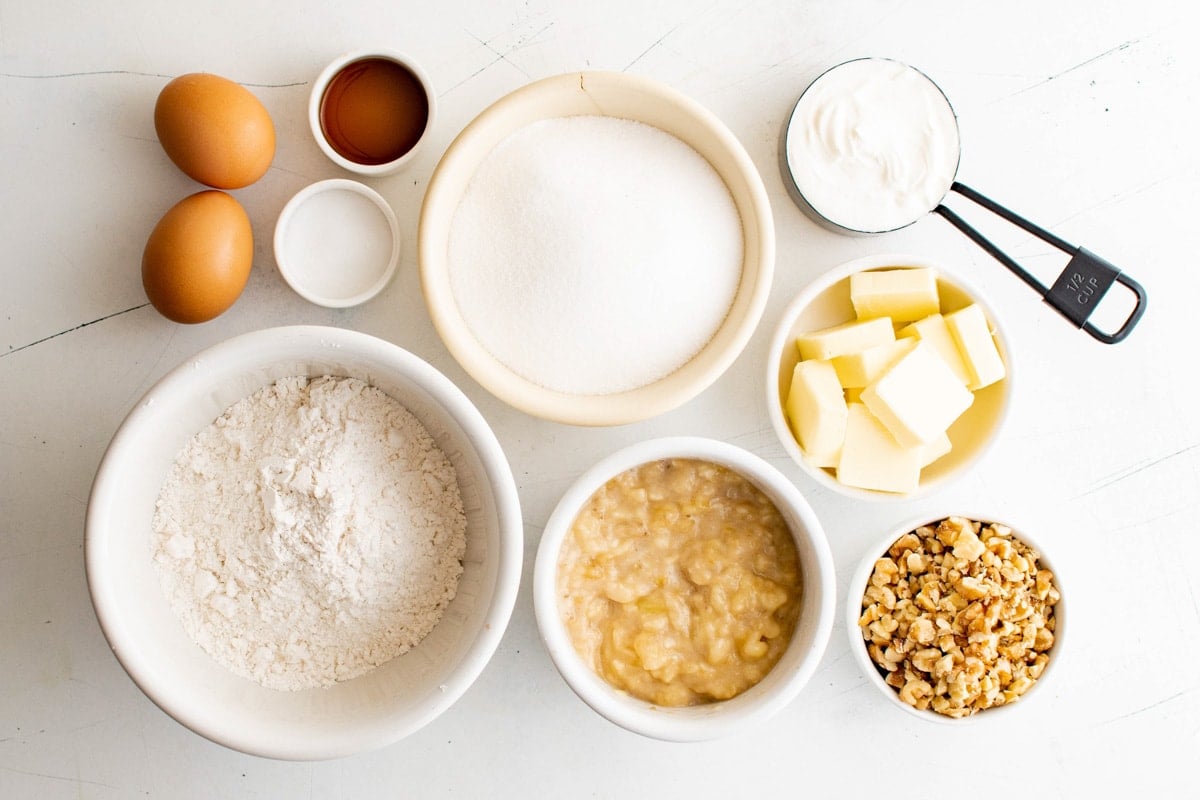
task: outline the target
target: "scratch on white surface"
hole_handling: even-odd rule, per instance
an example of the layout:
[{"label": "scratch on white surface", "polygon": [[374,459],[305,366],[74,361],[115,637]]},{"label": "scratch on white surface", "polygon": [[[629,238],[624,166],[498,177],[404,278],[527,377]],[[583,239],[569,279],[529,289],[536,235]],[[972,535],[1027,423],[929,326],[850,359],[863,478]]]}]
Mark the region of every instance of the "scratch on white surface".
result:
[{"label": "scratch on white surface", "polygon": [[[71,78],[121,75],[141,77],[168,78],[177,77],[169,74],[118,69],[109,69],[105,70],[94,70],[74,72],[37,74],[0,72],[0,77],[14,79],[47,80]],[[281,83],[266,83],[238,82],[244,86],[258,88],[287,88],[307,85],[308,81],[296,81]]]},{"label": "scratch on white surface", "polygon": [[994,101],[991,104],[1007,100],[1042,86],[1066,75],[1118,53],[1123,52],[1141,41],[1135,39],[1126,41],[1120,44],[1070,67]]},{"label": "scratch on white surface", "polygon": [[537,42],[540,36],[554,27],[555,23],[553,21],[547,24],[530,36],[521,38],[508,52],[509,54],[528,47]]},{"label": "scratch on white surface", "polygon": [[773,428],[767,425],[760,425],[749,431],[734,436],[729,440],[734,443],[749,440],[762,440],[765,442],[773,442],[774,433]]},{"label": "scratch on white surface", "polygon": [[748,75],[743,75],[727,85],[720,87],[722,91],[737,87],[747,83],[752,83],[777,70],[784,65],[790,65],[795,61],[800,58],[802,54],[798,53],[793,53],[766,66]]},{"label": "scratch on white surface", "polygon": [[879,30],[885,27],[893,27],[896,15],[902,12],[909,4],[911,0],[904,0],[885,13],[879,14],[875,19],[873,24],[864,26],[857,26],[853,29],[855,34],[852,38],[845,40],[831,51],[831,54],[839,54],[847,51],[856,52],[859,48],[860,43],[872,36]]},{"label": "scratch on white surface", "polygon": [[663,42],[666,39],[682,26],[682,22],[672,27],[624,67],[620,72],[626,72],[649,53],[660,46]]},{"label": "scratch on white surface", "polygon": [[69,782],[81,785],[96,786],[108,789],[115,789],[116,787],[102,782],[86,780],[75,777],[57,775],[32,771],[17,769],[12,767],[0,766],[0,770],[20,775],[24,775],[52,780]]},{"label": "scratch on white surface", "polygon": [[826,700],[833,700],[856,691],[861,688],[868,685],[868,681],[865,679],[862,679],[831,696]]},{"label": "scratch on white surface", "polygon": [[[142,371],[142,381],[137,384],[131,384],[131,389],[123,399],[123,405],[131,404],[138,395],[140,385],[156,372],[163,360],[178,331],[179,326],[172,326],[170,332],[152,363]],[[122,378],[133,371],[135,364],[131,363],[122,374]]]},{"label": "scratch on white surface", "polygon": [[[273,163],[268,169],[273,172],[278,172],[298,177],[310,182],[314,182],[318,179],[310,175],[280,166]],[[156,140],[148,140],[151,141],[158,141]]]},{"label": "scratch on white surface", "polygon": [[1105,721],[1102,725],[1106,725],[1125,720],[1174,701],[1187,695],[1194,693],[1197,689],[1190,689],[1181,691],[1143,707]]},{"label": "scratch on white surface", "polygon": [[[140,715],[138,730],[138,741],[140,744],[145,764],[152,764],[154,761],[148,743],[145,730],[145,719],[144,715]],[[147,773],[152,775],[154,773]]]},{"label": "scratch on white surface", "polygon": [[0,358],[3,358],[61,336],[104,321],[149,306],[149,301],[138,305],[91,320],[17,347],[11,348],[8,352],[0,354]]},{"label": "scratch on white surface", "polygon": [[1150,527],[1159,522],[1182,514],[1188,513],[1196,504],[1195,502],[1190,502],[1180,507],[1173,507],[1153,516],[1147,517],[1139,517],[1136,521],[1129,524],[1119,526],[1108,529],[1110,533],[1121,533],[1137,528]]},{"label": "scratch on white surface", "polygon": [[439,94],[439,98],[443,98],[451,92],[468,82],[501,60],[497,58],[477,70]]},{"label": "scratch on white surface", "polygon": [[169,74],[116,69],[98,70],[58,73],[31,74],[25,73],[0,73],[0,77],[15,79],[46,80],[82,77],[117,75],[125,75],[141,77],[172,78]]},{"label": "scratch on white surface", "polygon": [[816,674],[820,675],[830,671],[838,664],[852,654],[850,650],[846,650],[830,661],[822,665]]},{"label": "scratch on white surface", "polygon": [[106,717],[90,722],[86,723],[63,730],[62,733],[66,734],[75,733],[81,731],[88,730],[97,726],[110,722],[110,718]]},{"label": "scratch on white surface", "polygon": [[1194,587],[1190,581],[1187,585],[1190,599],[1191,599],[1194,613],[1198,620],[1200,620],[1200,602],[1198,602]]},{"label": "scratch on white surface", "polygon": [[295,81],[280,83],[265,83],[239,82],[244,86],[258,88],[265,88],[270,89],[300,87],[308,85],[308,81]]},{"label": "scratch on white surface", "polygon": [[1108,477],[1093,485],[1072,499],[1079,499],[1095,493],[1146,470],[1164,463],[1179,456],[1190,452],[1200,447],[1200,443],[1193,443],[1174,452],[1156,458],[1144,460]]},{"label": "scratch on white surface", "polygon": [[1050,228],[1056,228],[1078,217],[1109,205],[1120,204],[1162,184],[1180,177],[1186,173],[1175,172],[1147,182],[1133,190],[1118,192],[1113,194],[1100,201],[1078,210],[1073,213],[1050,224]]},{"label": "scratch on white surface", "polygon": [[[95,684],[83,679],[75,677],[68,677],[68,682],[84,686],[98,693],[103,694],[105,690]],[[108,721],[108,717],[93,723],[89,723],[89,726],[95,724]]]},{"label": "scratch on white surface", "polygon": [[496,56],[493,60],[484,65],[463,79],[439,94],[440,99],[502,61],[520,72],[527,78],[531,78],[530,74],[520,66],[507,57],[513,53],[528,46],[542,34],[553,27],[553,21],[531,35],[519,37],[509,49],[501,51],[491,46],[491,40],[484,40],[464,27],[464,31],[473,39]]},{"label": "scratch on white surface", "polygon": [[491,46],[490,40],[484,40],[468,30],[467,33],[473,37],[479,44],[494,54],[497,58],[492,64],[502,61],[508,64],[523,74],[526,78],[530,78],[529,73],[517,64],[508,58],[508,54],[514,49],[502,52]]}]

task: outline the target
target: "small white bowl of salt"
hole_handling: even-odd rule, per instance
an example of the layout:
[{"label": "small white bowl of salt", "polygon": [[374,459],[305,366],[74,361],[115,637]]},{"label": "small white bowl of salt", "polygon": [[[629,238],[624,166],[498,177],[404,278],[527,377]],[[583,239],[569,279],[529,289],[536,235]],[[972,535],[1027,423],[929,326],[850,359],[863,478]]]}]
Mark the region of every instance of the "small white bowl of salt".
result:
[{"label": "small white bowl of salt", "polygon": [[716,380],[741,352],[759,322],[770,287],[774,263],[774,227],[762,180],[742,146],[718,118],[695,101],[657,82],[631,75],[587,72],[566,74],[534,82],[500,99],[469,124],[447,150],[430,181],[420,219],[418,247],[422,284],[433,323],[450,351],[468,373],[498,398],[532,415],[564,423],[595,426],[625,424],[655,416],[688,401]]}]

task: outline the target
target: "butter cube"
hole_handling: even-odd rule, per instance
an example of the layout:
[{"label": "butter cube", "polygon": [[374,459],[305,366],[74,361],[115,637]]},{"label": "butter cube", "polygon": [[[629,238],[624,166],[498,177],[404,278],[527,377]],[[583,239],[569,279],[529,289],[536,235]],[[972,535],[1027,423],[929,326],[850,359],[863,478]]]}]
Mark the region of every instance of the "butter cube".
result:
[{"label": "butter cube", "polygon": [[861,320],[890,316],[896,322],[915,320],[938,313],[940,307],[936,275],[931,268],[901,268],[897,269],[867,271],[854,274],[850,278],[851,301],[857,317]]},{"label": "butter cube", "polygon": [[864,404],[883,424],[902,447],[916,448],[938,437],[970,406],[974,398],[932,346],[920,340],[913,349],[872,384],[864,388],[861,397]]},{"label": "butter cube", "polygon": [[894,328],[891,320],[883,318],[864,321],[853,321],[799,336],[796,341],[801,360],[820,359],[827,359],[860,351],[873,346],[890,342],[895,340]]},{"label": "butter cube", "polygon": [[944,431],[940,436],[936,437],[932,440],[920,446],[919,450],[920,454],[920,463],[922,468],[928,466],[950,452],[952,448],[952,444],[947,434]]},{"label": "butter cube", "polygon": [[827,360],[800,361],[795,367],[786,402],[786,412],[797,440],[809,461],[816,467],[833,467],[837,465],[845,433],[847,411],[842,389],[833,366]]},{"label": "butter cube", "polygon": [[933,345],[941,356],[965,385],[969,384],[971,380],[970,375],[944,317],[940,314],[934,314],[912,323],[900,329],[896,334],[898,338],[915,338]]},{"label": "butter cube", "polygon": [[902,447],[876,417],[862,403],[851,403],[848,408],[845,438],[836,472],[837,479],[844,484],[860,488],[897,493],[909,493],[918,489],[921,466],[919,449]]},{"label": "butter cube", "polygon": [[843,388],[862,388],[873,382],[916,345],[916,341],[912,339],[901,339],[874,346],[861,351],[833,358],[831,362]]},{"label": "butter cube", "polygon": [[989,326],[981,308],[976,303],[945,316],[946,324],[969,374],[968,388],[975,391],[1005,378],[1006,370],[997,348]]}]

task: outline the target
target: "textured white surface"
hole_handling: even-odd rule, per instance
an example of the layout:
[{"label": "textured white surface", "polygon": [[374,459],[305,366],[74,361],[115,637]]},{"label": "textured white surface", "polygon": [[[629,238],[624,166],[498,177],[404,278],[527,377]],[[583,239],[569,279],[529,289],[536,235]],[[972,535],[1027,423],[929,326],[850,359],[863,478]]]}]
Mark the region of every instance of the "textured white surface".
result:
[{"label": "textured white surface", "polygon": [[[1200,289],[1194,238],[1200,166],[1196,152],[1199,10],[1180,2],[1019,2],[595,3],[244,2],[228,9],[137,0],[115,4],[0,2],[0,434],[0,797],[56,797],[729,796],[808,794],[919,796],[934,786],[984,797],[1148,794],[1186,788],[1200,741],[1200,539],[1194,530],[1200,496],[1200,425],[1195,408],[1193,300]],[[94,469],[119,420],[157,378],[204,347],[241,332],[286,323],[333,324],[383,336],[427,359],[463,387],[494,427],[517,475],[526,523],[526,579],[508,632],[489,668],[457,705],[422,732],[382,751],[330,763],[289,764],[244,757],[201,739],[168,718],[142,696],[108,651],[90,608],[82,567],[83,514]],[[693,434],[725,439],[766,457],[797,482],[825,525],[841,579],[848,577],[865,548],[903,519],[965,507],[1004,509],[1031,521],[1067,581],[1073,628],[1054,687],[1011,718],[961,732],[918,722],[883,703],[850,658],[840,623],[819,671],[795,702],[758,731],[706,745],[665,745],[625,733],[588,710],[556,675],[537,637],[527,583],[541,526],[571,480],[605,454],[652,435]],[[774,206],[779,248],[775,284],[760,328],[730,372],[695,400],[655,420],[615,429],[579,429],[536,420],[491,399],[453,362],[428,322],[414,265],[415,225],[425,183],[444,146],[486,104],[532,79],[583,68],[626,70],[664,81],[708,106],[739,136],[762,173]],[[1004,436],[975,472],[954,487],[911,503],[864,505],[817,486],[789,461],[772,433],[759,390],[769,335],[787,301],[812,278],[844,260],[882,250],[923,253],[959,265],[1005,316],[1020,382]],[[1107,348],[1072,330],[1023,285],[936,217],[882,238],[847,238],[816,227],[789,201],[777,165],[779,134],[798,94],[822,69],[861,54],[892,56],[921,68],[945,89],[958,113],[964,141],[960,179],[1123,267],[1149,288],[1151,310],[1126,344]],[[314,179],[347,176],[321,155],[305,123],[308,86],[324,64],[343,51],[375,44],[406,51],[426,68],[438,90],[439,119],[432,139],[408,170],[371,182],[397,210],[405,244],[398,275],[383,294],[357,309],[331,310],[310,305],[287,288],[272,265],[271,230],[286,199]],[[167,78],[202,69],[248,84],[273,114],[280,137],[274,166],[260,183],[236,192],[255,225],[255,267],[245,294],[225,316],[198,327],[175,326],[144,305],[138,267],[145,237],[164,210],[197,187],[170,164],[153,136],[152,105]],[[1034,238],[981,222],[1040,278],[1052,281],[1064,259]]]}]

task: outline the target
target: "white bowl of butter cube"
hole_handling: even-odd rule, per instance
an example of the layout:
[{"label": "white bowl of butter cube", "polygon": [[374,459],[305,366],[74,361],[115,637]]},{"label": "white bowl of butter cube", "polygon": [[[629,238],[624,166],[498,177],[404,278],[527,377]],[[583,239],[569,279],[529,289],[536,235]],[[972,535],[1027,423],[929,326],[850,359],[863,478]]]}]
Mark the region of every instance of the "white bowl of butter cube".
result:
[{"label": "white bowl of butter cube", "polygon": [[1012,394],[1012,364],[1008,345],[996,314],[983,297],[944,265],[913,255],[885,254],[860,258],[838,266],[804,289],[786,309],[770,345],[767,381],[768,410],[774,428],[787,453],[818,483],[850,497],[872,500],[911,499],[943,487],[969,470],[992,444],[1005,419]]}]

